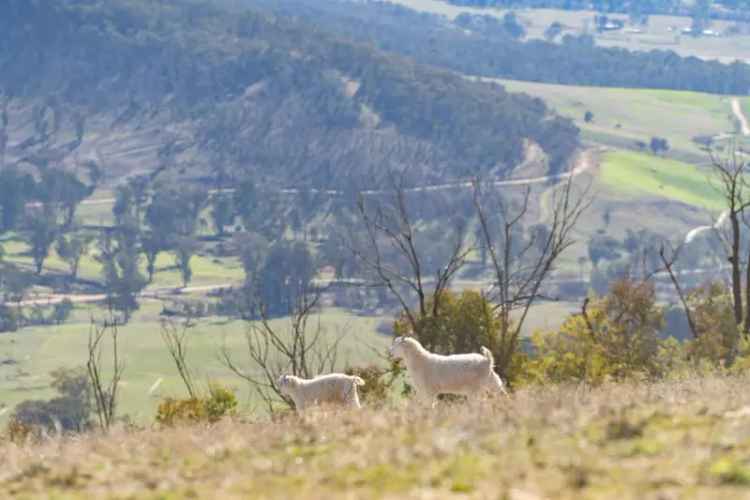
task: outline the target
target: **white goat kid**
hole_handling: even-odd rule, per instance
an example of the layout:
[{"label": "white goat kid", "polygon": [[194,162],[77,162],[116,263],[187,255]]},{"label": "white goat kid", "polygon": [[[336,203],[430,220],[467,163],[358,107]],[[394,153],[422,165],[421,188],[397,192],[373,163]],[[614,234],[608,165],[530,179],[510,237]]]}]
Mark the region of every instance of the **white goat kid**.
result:
[{"label": "white goat kid", "polygon": [[409,337],[396,337],[390,349],[391,356],[404,360],[418,396],[434,406],[438,395],[443,394],[465,395],[471,398],[486,394],[507,394],[502,380],[494,371],[494,359],[492,354],[486,347],[480,347],[481,354],[476,353],[452,355],[441,355],[429,352],[416,339]]},{"label": "white goat kid", "polygon": [[311,379],[305,379],[292,375],[282,375],[278,381],[278,386],[281,393],[290,397],[294,402],[297,412],[302,412],[309,407],[321,404],[334,404],[361,409],[357,387],[366,385],[360,377],[336,373],[315,377]]}]

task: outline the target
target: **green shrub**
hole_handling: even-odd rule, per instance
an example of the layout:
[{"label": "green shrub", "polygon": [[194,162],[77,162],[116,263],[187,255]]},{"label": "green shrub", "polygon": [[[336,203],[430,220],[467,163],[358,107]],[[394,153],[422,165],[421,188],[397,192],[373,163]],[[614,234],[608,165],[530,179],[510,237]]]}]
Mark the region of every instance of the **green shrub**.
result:
[{"label": "green shrub", "polygon": [[183,399],[165,398],[159,405],[157,409],[156,422],[162,425],[169,426],[185,423],[197,423],[201,422],[214,423],[226,416],[231,416],[236,413],[237,401],[236,397],[231,390],[215,385],[211,385],[208,397]]},{"label": "green shrub", "polygon": [[695,289],[688,294],[688,302],[698,336],[687,343],[689,358],[697,363],[704,359],[714,366],[723,365],[732,355],[732,350],[736,355],[740,337],[739,330],[735,322],[733,308],[729,291],[723,283],[712,283]]},{"label": "green shrub", "polygon": [[660,344],[659,335],[664,319],[663,309],[656,305],[654,288],[650,283],[638,283],[627,280],[620,280],[612,284],[610,293],[604,297],[592,300],[585,314],[571,315],[556,333],[537,333],[532,336],[534,356],[522,361],[523,375],[519,378],[526,383],[535,382],[539,383],[571,381],[584,381],[595,385],[611,379],[659,377],[662,368],[659,363]]},{"label": "green shrub", "polygon": [[362,402],[373,405],[380,405],[385,403],[392,392],[393,387],[404,371],[402,364],[394,360],[389,368],[384,368],[373,365],[362,367],[349,367],[344,372],[350,375],[359,376],[365,383],[365,385],[358,387],[359,395]]},{"label": "green shrub", "polygon": [[437,316],[432,314],[435,297],[430,298],[427,303],[428,314],[417,318],[414,328],[406,315],[402,314],[394,323],[394,334],[399,335],[412,335],[428,350],[442,354],[477,353],[482,346],[488,348],[494,356],[496,372],[512,386],[518,374],[514,371],[519,367],[517,356],[522,356],[520,338],[513,333],[516,325],[510,321],[506,326],[500,315],[496,313],[494,305],[480,292],[467,290],[457,293],[446,290],[440,296]]},{"label": "green shrub", "polygon": [[24,401],[17,405],[11,417],[12,421],[35,428],[43,428],[49,431],[59,430],[71,432],[80,432],[90,428],[92,409],[91,387],[87,373],[83,367],[76,369],[59,369],[52,372],[53,381],[51,385],[60,395],[49,400],[30,400]]},{"label": "green shrub", "polygon": [[209,397],[204,399],[205,414],[209,422],[215,422],[226,416],[231,416],[235,414],[238,404],[236,397],[233,391],[218,385],[212,384],[209,389]]}]

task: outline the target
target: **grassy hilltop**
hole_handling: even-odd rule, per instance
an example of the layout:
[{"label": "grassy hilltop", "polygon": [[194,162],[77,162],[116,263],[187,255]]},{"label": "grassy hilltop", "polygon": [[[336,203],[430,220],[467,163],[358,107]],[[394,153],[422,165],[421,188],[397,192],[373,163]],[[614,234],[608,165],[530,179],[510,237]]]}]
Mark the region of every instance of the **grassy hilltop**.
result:
[{"label": "grassy hilltop", "polygon": [[111,435],[92,435],[67,439],[52,438],[36,445],[0,444],[5,465],[0,472],[2,494],[25,498],[85,499],[96,498],[178,499],[187,498],[304,498],[311,499],[378,498],[586,499],[745,498],[750,484],[750,398],[746,390],[748,378],[724,378],[689,378],[679,382],[611,384],[595,389],[580,387],[551,387],[518,391],[510,401],[499,401],[468,410],[464,405],[441,406],[432,411],[410,405],[333,414],[325,411],[300,418],[289,416],[277,422],[224,421],[214,426],[114,431]]}]

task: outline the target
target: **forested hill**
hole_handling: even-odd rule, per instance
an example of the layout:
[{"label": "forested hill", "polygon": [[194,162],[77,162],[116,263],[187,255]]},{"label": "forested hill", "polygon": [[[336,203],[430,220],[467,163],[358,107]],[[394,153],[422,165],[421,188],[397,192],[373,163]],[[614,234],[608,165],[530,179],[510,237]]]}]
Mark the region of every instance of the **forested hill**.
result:
[{"label": "forested hill", "polygon": [[[670,50],[635,51],[597,46],[591,36],[565,35],[555,41],[523,40],[524,27],[512,16],[505,20],[490,16],[461,14],[452,22],[441,16],[423,13],[385,2],[375,1],[354,4],[351,0],[244,0],[246,3],[273,5],[278,12],[298,15],[342,34],[415,59],[420,62],[472,75],[559,84],[575,85],[684,90],[724,94],[744,95],[750,93],[750,65],[740,62],[728,64],[691,57],[682,57]],[[223,0],[239,2],[243,0]]]},{"label": "forested hill", "polygon": [[577,146],[578,130],[570,121],[553,115],[539,99],[507,93],[500,86],[474,83],[452,73],[423,66],[326,33],[304,22],[257,11],[228,12],[204,2],[133,0],[6,0],[0,4],[0,89],[10,100],[8,158],[23,158],[26,148],[47,140],[70,121],[88,138],[147,130],[145,141],[166,135],[165,144],[153,144],[159,155],[144,156],[143,163],[172,155],[161,167],[179,166],[181,172],[195,164],[196,174],[209,175],[219,167],[224,178],[250,170],[288,184],[325,186],[378,177],[389,168],[409,165],[420,182],[439,181],[489,171],[502,176],[523,159],[526,139],[535,141],[547,152],[553,169],[563,166]]}]

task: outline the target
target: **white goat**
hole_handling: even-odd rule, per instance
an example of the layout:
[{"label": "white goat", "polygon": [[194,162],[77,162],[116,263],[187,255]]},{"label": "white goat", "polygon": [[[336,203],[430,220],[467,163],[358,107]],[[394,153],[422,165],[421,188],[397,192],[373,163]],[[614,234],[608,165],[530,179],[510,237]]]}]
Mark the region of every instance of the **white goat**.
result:
[{"label": "white goat", "polygon": [[278,381],[278,386],[281,393],[290,397],[294,402],[297,412],[301,412],[310,407],[318,404],[327,403],[349,406],[355,408],[361,408],[357,387],[366,385],[360,377],[337,373],[314,377],[310,379],[305,379],[292,375],[282,375]]},{"label": "white goat", "polygon": [[390,353],[393,357],[404,360],[418,396],[434,406],[437,396],[441,394],[455,394],[473,397],[478,396],[482,393],[501,394],[507,395],[502,379],[494,372],[494,359],[492,354],[486,347],[481,347],[481,354],[440,355],[427,351],[416,339],[409,337],[397,337],[390,349]]}]

